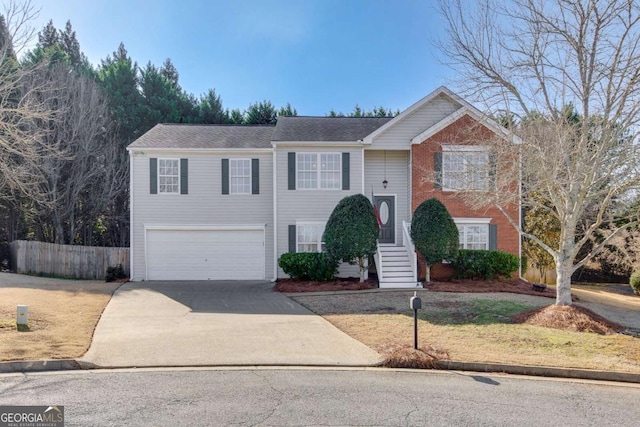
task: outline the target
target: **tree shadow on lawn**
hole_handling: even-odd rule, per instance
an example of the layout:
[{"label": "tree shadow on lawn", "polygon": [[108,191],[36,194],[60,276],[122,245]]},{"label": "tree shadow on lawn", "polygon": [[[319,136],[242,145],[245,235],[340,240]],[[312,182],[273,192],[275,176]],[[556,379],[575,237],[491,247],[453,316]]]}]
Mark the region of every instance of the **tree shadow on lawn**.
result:
[{"label": "tree shadow on lawn", "polygon": [[[535,306],[527,305],[510,301],[499,301],[478,299],[465,302],[460,301],[442,302],[434,302],[426,306],[424,310],[418,310],[418,318],[435,325],[476,325],[505,324],[514,323],[511,317],[515,314],[536,308]],[[413,310],[404,310],[400,314],[410,317],[414,316]]]}]

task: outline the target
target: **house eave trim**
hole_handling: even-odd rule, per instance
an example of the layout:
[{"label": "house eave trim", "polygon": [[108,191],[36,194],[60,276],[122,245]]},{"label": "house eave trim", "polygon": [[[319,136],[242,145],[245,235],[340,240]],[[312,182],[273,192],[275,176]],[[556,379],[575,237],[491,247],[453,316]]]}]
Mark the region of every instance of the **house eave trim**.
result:
[{"label": "house eave trim", "polygon": [[436,134],[463,117],[467,115],[481,124],[485,126],[504,139],[515,144],[519,144],[522,142],[520,138],[515,135],[507,129],[499,125],[494,121],[471,106],[467,106],[458,110],[440,121],[413,138],[412,137],[411,144],[414,145],[419,144]]},{"label": "house eave trim", "polygon": [[184,152],[189,153],[268,153],[273,152],[273,148],[188,148],[166,147],[162,148],[156,147],[128,147],[125,149],[131,153],[139,154],[137,153],[156,152],[163,152],[180,153]]},{"label": "house eave trim", "polygon": [[464,106],[469,105],[463,99],[444,86],[440,86],[440,87],[415,103],[409,107],[400,114],[377,129],[363,139],[363,143],[367,145],[372,144],[375,138],[390,128],[396,125],[412,114],[414,112],[440,95],[444,95],[452,99],[460,105]]}]

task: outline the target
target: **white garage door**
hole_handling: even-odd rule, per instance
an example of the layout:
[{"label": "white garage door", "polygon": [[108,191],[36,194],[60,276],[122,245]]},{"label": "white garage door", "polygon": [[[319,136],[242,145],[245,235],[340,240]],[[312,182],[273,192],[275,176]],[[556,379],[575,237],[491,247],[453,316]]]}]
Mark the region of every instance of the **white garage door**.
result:
[{"label": "white garage door", "polygon": [[183,230],[147,230],[146,242],[147,254],[147,280],[264,280],[264,267],[265,259],[263,230]]}]

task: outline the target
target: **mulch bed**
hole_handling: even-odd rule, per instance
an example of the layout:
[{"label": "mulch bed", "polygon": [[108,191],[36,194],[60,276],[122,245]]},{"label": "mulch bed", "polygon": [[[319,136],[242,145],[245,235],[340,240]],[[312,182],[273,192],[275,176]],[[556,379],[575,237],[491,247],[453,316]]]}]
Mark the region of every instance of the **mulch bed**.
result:
[{"label": "mulch bed", "polygon": [[565,306],[551,305],[515,314],[511,319],[516,323],[522,323],[536,326],[540,326],[566,330],[571,330],[581,332],[592,332],[604,335],[615,334],[624,330],[624,327],[605,318],[586,308],[579,306]]},{"label": "mulch bed", "polygon": [[[533,284],[522,280],[507,280],[501,281],[497,280],[487,281],[461,280],[453,280],[444,282],[434,281],[424,284],[424,288],[431,291],[438,292],[475,293],[498,292],[502,292],[522,294],[555,298],[555,290],[551,288],[546,288],[542,291],[534,290]],[[377,283],[373,280],[368,280],[362,283],[356,278],[350,278],[348,279],[339,279],[329,282],[325,282],[305,281],[293,279],[278,279],[274,289],[279,292],[290,293],[317,292],[322,291],[361,290],[378,288]],[[574,296],[574,301],[579,299]]]},{"label": "mulch bed", "polygon": [[370,280],[360,283],[358,279],[338,279],[333,281],[327,282],[304,281],[292,279],[279,279],[273,289],[278,292],[289,293],[314,292],[327,291],[360,290],[372,289],[377,288],[377,285],[374,281]]},{"label": "mulch bed", "polygon": [[[520,279],[506,280],[502,281],[498,280],[476,281],[472,280],[453,280],[445,282],[432,281],[424,284],[424,288],[436,292],[476,293],[501,292],[514,293],[552,298],[556,297],[555,289],[547,287],[543,291],[534,290],[533,284]],[[578,301],[577,297],[573,296],[571,300]]]}]

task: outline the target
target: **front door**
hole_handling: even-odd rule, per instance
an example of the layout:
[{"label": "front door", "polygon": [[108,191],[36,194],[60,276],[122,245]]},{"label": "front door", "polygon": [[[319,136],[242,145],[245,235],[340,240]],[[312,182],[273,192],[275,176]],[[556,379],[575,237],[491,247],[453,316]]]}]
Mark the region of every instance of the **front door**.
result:
[{"label": "front door", "polygon": [[395,244],[395,196],[374,196],[374,201],[379,217],[381,225],[378,243]]}]

